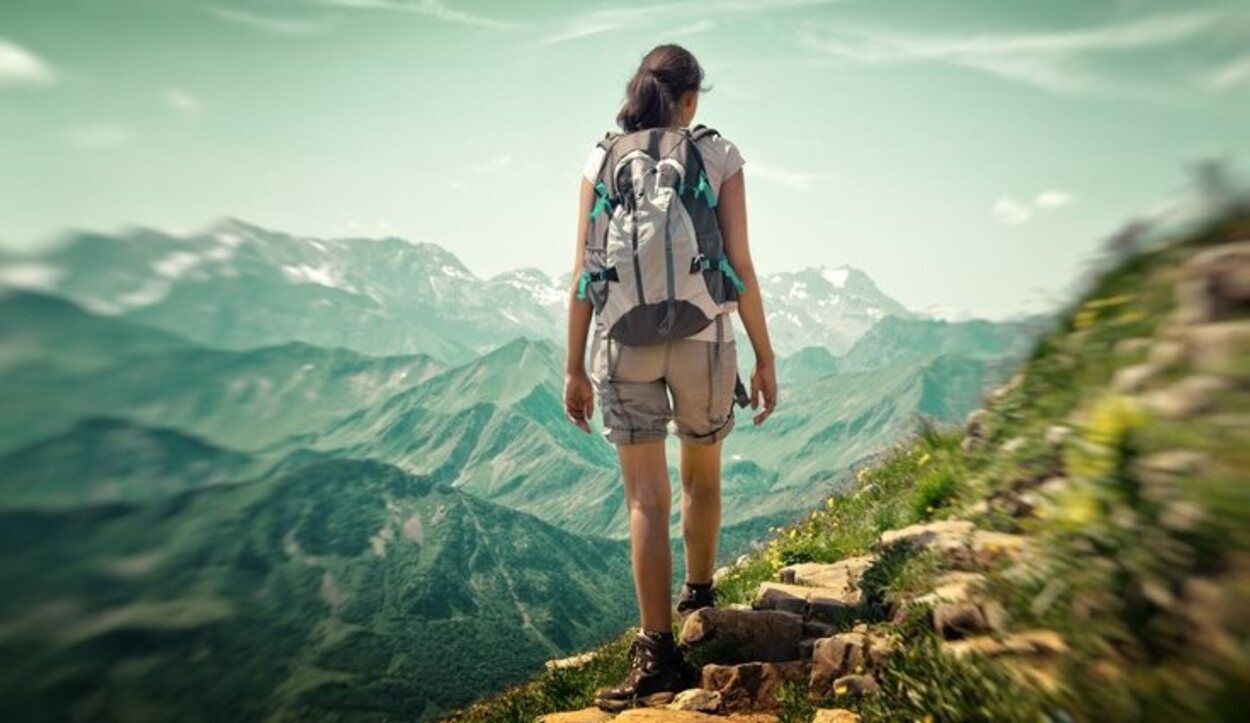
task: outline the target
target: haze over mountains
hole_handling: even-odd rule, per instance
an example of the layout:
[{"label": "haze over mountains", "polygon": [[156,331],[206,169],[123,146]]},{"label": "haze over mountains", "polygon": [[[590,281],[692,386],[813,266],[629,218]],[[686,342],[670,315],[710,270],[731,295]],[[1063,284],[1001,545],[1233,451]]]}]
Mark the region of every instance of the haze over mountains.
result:
[{"label": "haze over mountains", "polygon": [[[227,218],[201,232],[179,237],[143,227],[118,235],[78,232],[64,236],[56,246],[33,257],[7,261],[0,269],[0,283],[58,294],[94,313],[119,316],[170,331],[211,346],[240,349],[298,341],[378,355],[421,353],[448,363],[464,362],[518,336],[563,342],[568,273],[554,279],[536,268],[514,270],[483,280],[472,273],[453,254],[432,243],[413,243],[400,239],[320,239],[295,237]],[[761,276],[774,347],[783,356],[810,345],[825,346],[836,354],[844,353],[877,322],[886,317],[918,317],[879,289],[865,272],[848,267],[767,273]]]},{"label": "haze over mountains", "polygon": [[[34,681],[22,695],[24,719],[56,718],[50,699],[90,707],[104,720],[151,707],[185,718],[219,719],[223,715],[322,718],[361,708],[426,719],[529,672],[545,658],[592,644],[623,628],[632,614],[622,490],[614,450],[600,436],[583,434],[564,419],[562,405],[565,281],[528,268],[481,280],[437,245],[390,239],[302,239],[230,220],[183,238],[141,228],[119,235],[77,233],[46,253],[0,260],[0,425],[0,509],[8,544],[0,567],[23,592],[1,606],[0,660],[22,662],[3,687]],[[946,322],[911,313],[856,269],[805,269],[761,278],[780,365],[782,407],[768,423],[755,429],[743,409],[726,444],[723,555],[841,486],[854,465],[913,430],[918,415],[945,422],[962,418],[1009,361],[1028,350],[1029,323]],[[255,644],[265,641],[268,668],[232,678],[227,686],[248,708],[190,689],[158,701],[148,697],[177,659],[198,661],[185,681],[211,679]],[[506,662],[484,674],[436,666],[457,639],[507,650]]]}]

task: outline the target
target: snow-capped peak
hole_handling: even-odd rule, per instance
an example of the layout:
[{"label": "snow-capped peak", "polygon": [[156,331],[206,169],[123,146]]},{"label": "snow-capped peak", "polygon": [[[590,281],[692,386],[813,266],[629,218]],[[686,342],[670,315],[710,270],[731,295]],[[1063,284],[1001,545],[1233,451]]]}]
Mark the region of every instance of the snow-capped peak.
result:
[{"label": "snow-capped peak", "polygon": [[850,267],[845,265],[831,269],[827,269],[823,265],[820,269],[820,275],[833,286],[840,289],[845,287],[846,283],[850,276],[851,271]]}]

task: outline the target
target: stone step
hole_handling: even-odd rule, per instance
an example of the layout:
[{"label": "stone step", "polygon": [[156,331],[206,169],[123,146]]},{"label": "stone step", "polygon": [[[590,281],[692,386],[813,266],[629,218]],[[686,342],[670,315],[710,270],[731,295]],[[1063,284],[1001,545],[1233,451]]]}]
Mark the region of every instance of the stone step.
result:
[{"label": "stone step", "polygon": [[804,621],[801,616],[780,610],[749,610],[718,608],[703,608],[690,614],[683,623],[680,640],[693,648],[701,648],[704,655],[711,656],[713,662],[728,664],[752,662],[771,662],[794,661],[800,659],[799,642],[804,636]]},{"label": "stone step", "polygon": [[759,609],[783,611],[814,620],[835,623],[855,617],[860,613],[860,591],[854,590],[849,592],[844,589],[815,587],[774,582],[764,582],[759,586],[754,606]]},{"label": "stone step", "polygon": [[730,665],[724,665],[712,663],[704,665],[701,671],[700,687],[720,693],[724,710],[732,712],[742,711],[775,710],[779,704],[775,697],[782,684],[788,681],[803,681],[810,677],[810,664],[804,661],[793,660],[785,662],[749,662]]},{"label": "stone step", "polygon": [[876,555],[866,555],[846,559],[833,563],[796,563],[784,567],[779,571],[780,581],[784,583],[816,587],[854,590],[858,590],[863,575],[878,559]]},{"label": "stone step", "polygon": [[883,532],[876,546],[882,550],[905,544],[917,552],[929,552],[938,555],[944,567],[959,570],[975,570],[988,568],[1004,562],[1016,562],[1027,558],[1030,553],[1028,538],[1021,535],[978,529],[968,520],[941,520]]}]

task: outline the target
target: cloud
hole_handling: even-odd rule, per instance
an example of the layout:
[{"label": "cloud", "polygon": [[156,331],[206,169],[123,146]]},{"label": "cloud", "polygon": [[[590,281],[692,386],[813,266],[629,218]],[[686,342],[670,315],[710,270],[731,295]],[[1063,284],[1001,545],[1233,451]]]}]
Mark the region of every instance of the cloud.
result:
[{"label": "cloud", "polygon": [[224,6],[210,6],[206,10],[220,21],[240,25],[275,35],[290,36],[307,36],[323,34],[333,29],[342,20],[336,15],[313,16],[280,16],[266,15]]},{"label": "cloud", "polygon": [[621,5],[581,13],[563,20],[557,28],[538,41],[541,45],[556,44],[580,39],[620,29],[635,29],[650,25],[660,20],[671,21],[692,18],[693,24],[674,31],[667,31],[675,35],[702,32],[710,28],[710,18],[771,12],[796,7],[829,4],[840,0],[774,0],[767,2],[744,0],[681,0],[673,2]]},{"label": "cloud", "polygon": [[992,213],[999,222],[1006,225],[1020,225],[1025,223],[1033,217],[1033,211],[1026,205],[1009,197],[1001,197],[993,204]]},{"label": "cloud", "polygon": [[203,105],[199,99],[185,91],[175,88],[167,88],[163,93],[163,97],[165,101],[170,107],[179,112],[189,116],[195,116],[201,113],[203,109]]},{"label": "cloud", "polygon": [[1031,202],[1022,202],[1007,196],[1001,197],[995,201],[991,208],[991,212],[995,219],[1005,225],[1021,225],[1030,221],[1039,213],[1048,212],[1069,205],[1075,200],[1071,193],[1060,190],[1045,190],[1035,195]]},{"label": "cloud", "polygon": [[1223,90],[1237,86],[1250,86],[1250,53],[1234,60],[1210,72],[1203,80],[1203,84],[1208,88],[1214,90]]},{"label": "cloud", "polygon": [[510,154],[505,154],[485,161],[474,166],[472,170],[476,173],[482,175],[494,176],[501,175],[507,171],[511,166],[513,162],[513,156]]},{"label": "cloud", "polygon": [[122,124],[111,122],[98,122],[78,126],[70,129],[65,135],[66,140],[72,144],[83,148],[94,149],[104,149],[113,148],[125,145],[135,140],[137,136],[132,129]]},{"label": "cloud", "polygon": [[0,38],[0,87],[39,86],[52,85],[56,80],[56,75],[46,62],[30,51],[4,38]]},{"label": "cloud", "polygon": [[817,182],[824,177],[824,174],[800,171],[762,164],[757,162],[752,162],[750,166],[750,173],[752,178],[758,178],[797,190],[810,191],[814,189]]},{"label": "cloud", "polygon": [[413,13],[430,17],[447,22],[472,26],[505,29],[519,27],[519,24],[457,10],[449,6],[442,0],[318,0],[321,4],[356,10],[381,10]]},{"label": "cloud", "polygon": [[1069,193],[1058,190],[1048,190],[1040,193],[1033,199],[1033,205],[1038,208],[1052,209],[1068,205],[1072,202],[1073,198]]},{"label": "cloud", "polygon": [[1054,32],[981,34],[957,36],[914,34],[856,25],[810,26],[797,34],[800,45],[843,61],[856,64],[877,65],[930,62],[939,62],[1056,92],[1077,93],[1119,89],[1120,85],[1089,71],[1086,62],[1088,56],[1169,46],[1188,40],[1216,27],[1222,19],[1221,14],[1209,10],[1158,15],[1101,27]]},{"label": "cloud", "polygon": [[715,27],[715,22],[708,18],[702,18],[690,24],[670,31],[668,34],[674,37],[682,37],[692,35],[705,33]]}]

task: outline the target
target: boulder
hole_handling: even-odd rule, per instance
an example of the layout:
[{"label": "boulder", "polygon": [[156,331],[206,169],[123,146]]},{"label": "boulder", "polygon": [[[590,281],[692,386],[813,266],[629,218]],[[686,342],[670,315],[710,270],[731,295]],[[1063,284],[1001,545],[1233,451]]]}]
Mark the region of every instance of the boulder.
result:
[{"label": "boulder", "polygon": [[1190,366],[1194,371],[1213,374],[1246,375],[1245,360],[1250,357],[1250,320],[1236,320],[1208,324],[1192,327],[1187,331],[1188,350]]},{"label": "boulder", "polygon": [[1183,279],[1177,286],[1176,293],[1179,319],[1187,323],[1198,323],[1245,315],[1250,309],[1250,240],[1220,245],[1197,254],[1183,268]]},{"label": "boulder", "polygon": [[970,537],[974,529],[973,523],[965,520],[943,520],[928,523],[911,525],[897,530],[886,531],[879,537],[878,546],[883,549],[902,544],[908,545],[917,552],[929,550],[937,551],[963,549],[968,546]]},{"label": "boulder", "polygon": [[744,610],[721,608],[702,608],[690,614],[683,623],[680,640],[693,647],[706,647],[715,654],[718,662],[730,664],[751,661],[786,661],[799,659],[799,642],[803,636],[804,623],[801,616],[778,610]]},{"label": "boulder", "polygon": [[1061,447],[1072,435],[1074,431],[1072,427],[1060,424],[1049,425],[1044,434],[1043,438],[1047,445],[1053,448]]},{"label": "boulder", "polygon": [[816,710],[811,723],[861,723],[861,717],[852,711],[840,708],[834,709],[826,709],[822,708]]},{"label": "boulder", "polygon": [[1202,472],[1210,463],[1209,458],[1201,452],[1185,449],[1173,449],[1156,452],[1136,459],[1132,464],[1132,473],[1141,482],[1145,496],[1157,501],[1170,499],[1177,496],[1179,487],[1188,479]]},{"label": "boulder", "polygon": [[1159,365],[1151,363],[1144,363],[1121,368],[1115,374],[1111,383],[1114,390],[1123,394],[1132,394],[1144,390],[1162,374],[1163,370]]},{"label": "boulder", "polygon": [[858,593],[860,581],[866,571],[876,563],[878,557],[873,554],[845,559],[835,563],[796,563],[782,568],[779,573],[782,582],[817,587],[843,589],[848,593]]},{"label": "boulder", "polygon": [[942,638],[949,640],[961,639],[983,634],[990,631],[990,627],[980,607],[971,601],[954,603],[940,603],[934,607],[932,615],[934,628]]},{"label": "boulder", "polygon": [[1033,630],[1014,633],[1001,638],[986,635],[945,642],[942,646],[944,651],[958,657],[969,655],[980,655],[990,657],[1010,656],[1025,657],[1032,656],[1043,657],[1065,655],[1069,649],[1066,643],[1058,633],[1048,630]]},{"label": "boulder", "polygon": [[691,688],[677,694],[674,699],[667,707],[673,710],[694,711],[706,713],[719,713],[723,704],[720,692],[701,688]]},{"label": "boulder", "polygon": [[977,566],[984,568],[991,567],[1003,562],[1017,562],[1027,557],[1029,553],[1029,544],[1027,536],[979,529],[974,531],[970,544],[973,559]]},{"label": "boulder", "polygon": [[964,602],[972,599],[974,591],[985,581],[985,575],[974,572],[953,571],[942,574],[935,579],[933,591],[916,598],[915,602],[923,604],[936,604],[942,602]]},{"label": "boulder", "polygon": [[1168,419],[1179,420],[1210,412],[1217,407],[1221,395],[1232,388],[1232,383],[1225,378],[1202,374],[1188,376],[1169,386],[1155,391],[1145,397],[1146,406],[1160,416]]},{"label": "boulder", "polygon": [[785,611],[806,617],[810,619],[832,623],[837,623],[856,616],[860,613],[860,602],[861,596],[858,590],[849,591],[831,588],[815,588],[802,585],[787,585],[783,583],[765,582],[760,585],[755,606],[760,609]]},{"label": "boulder", "polygon": [[1114,353],[1118,355],[1127,356],[1133,356],[1144,352],[1151,347],[1153,340],[1148,337],[1135,337],[1123,339],[1117,342],[1114,347]]},{"label": "boulder", "polygon": [[1162,339],[1152,345],[1149,354],[1149,362],[1167,369],[1173,368],[1185,362],[1187,355],[1186,345],[1176,340],[1168,339]]},{"label": "boulder", "polygon": [[832,688],[832,694],[838,697],[847,696],[854,698],[867,696],[875,694],[879,691],[879,687],[874,677],[870,675],[847,675],[834,681]]},{"label": "boulder", "polygon": [[779,706],[775,694],[784,682],[802,680],[808,677],[809,665],[801,661],[778,662],[750,662],[732,665],[707,664],[702,667],[700,687],[720,694],[724,709],[731,711],[756,710],[774,710]]},{"label": "boulder", "polygon": [[813,689],[827,690],[831,688],[833,681],[846,675],[863,672],[866,664],[868,642],[866,636],[860,633],[844,633],[817,641],[813,649],[809,687]]},{"label": "boulder", "polygon": [[985,435],[987,422],[989,413],[986,409],[979,409],[971,412],[967,417],[965,424],[965,432],[968,437],[977,438],[983,438]]}]

